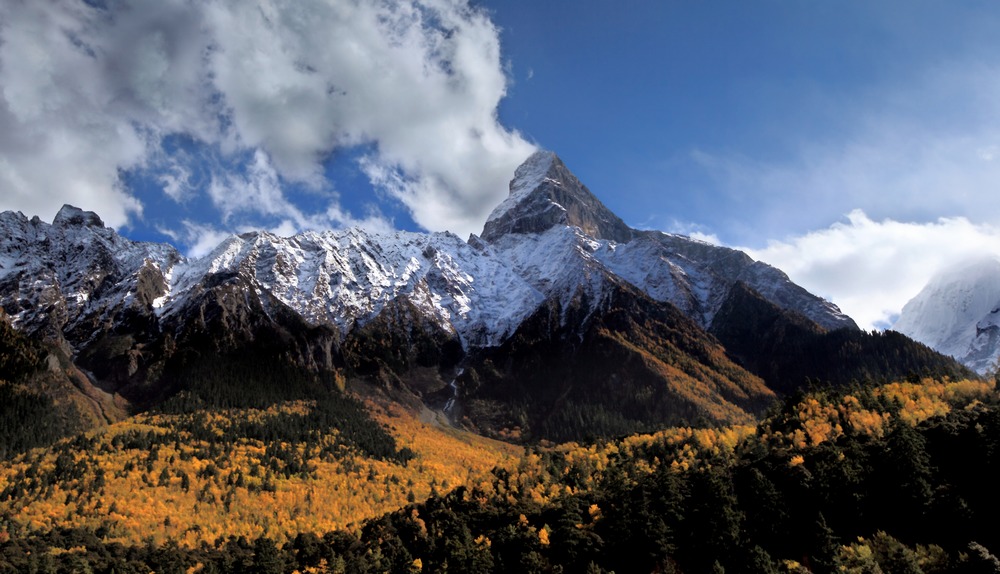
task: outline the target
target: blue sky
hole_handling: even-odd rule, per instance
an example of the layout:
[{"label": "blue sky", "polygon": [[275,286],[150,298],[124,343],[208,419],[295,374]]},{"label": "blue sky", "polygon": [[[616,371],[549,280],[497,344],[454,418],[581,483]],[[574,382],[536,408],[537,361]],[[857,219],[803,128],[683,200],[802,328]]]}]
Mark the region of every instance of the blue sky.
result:
[{"label": "blue sky", "polygon": [[0,3],[0,207],[50,219],[64,202],[97,211],[109,225],[136,239],[172,242],[191,256],[203,255],[229,233],[261,228],[283,233],[348,226],[478,232],[491,208],[503,199],[513,168],[536,147],[551,149],[614,211],[632,226],[675,232],[746,250],[788,272],[795,281],[834,301],[866,327],[885,327],[936,270],[955,259],[1000,253],[1000,7],[989,1],[755,1],[305,0],[107,1],[49,0]]},{"label": "blue sky", "polygon": [[[808,163],[876,135],[878,119],[924,129],[929,137],[941,132],[964,135],[985,119],[964,108],[968,99],[997,96],[994,91],[968,95],[969,84],[930,85],[965,67],[993,65],[1000,9],[987,3],[897,2],[583,2],[580,10],[568,10],[561,3],[504,1],[492,4],[512,69],[513,85],[501,108],[503,120],[561,154],[576,172],[631,224],[663,228],[691,226],[732,243],[753,245],[829,225],[854,209],[863,207],[870,216],[932,221],[942,215],[978,215],[977,204],[941,202],[946,190],[907,190],[906,203],[887,202],[857,193],[809,185]],[[766,182],[765,174],[744,173],[752,170],[786,172],[787,181]],[[813,209],[802,209],[801,201],[813,202]],[[883,129],[897,131],[905,126],[895,125]]]}]

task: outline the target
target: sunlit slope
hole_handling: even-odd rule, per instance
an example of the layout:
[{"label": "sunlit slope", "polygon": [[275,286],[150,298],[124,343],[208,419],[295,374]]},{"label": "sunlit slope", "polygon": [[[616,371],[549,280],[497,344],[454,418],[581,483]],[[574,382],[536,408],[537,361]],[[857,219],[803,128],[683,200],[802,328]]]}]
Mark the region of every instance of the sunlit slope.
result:
[{"label": "sunlit slope", "polygon": [[375,517],[458,485],[475,483],[495,466],[511,465],[517,448],[437,424],[428,411],[424,417],[397,405],[381,406],[369,401],[368,408],[396,446],[375,454],[379,440],[360,446],[335,430],[317,434],[299,426],[318,408],[316,401],[296,401],[261,409],[237,409],[176,415],[146,414],[57,444],[49,449],[36,449],[0,467],[0,512],[35,532],[73,525],[90,529],[111,540],[135,545],[150,539],[158,545],[172,539],[187,547],[229,536],[268,537],[281,540],[301,532],[323,533],[338,529],[350,529],[365,519]]}]

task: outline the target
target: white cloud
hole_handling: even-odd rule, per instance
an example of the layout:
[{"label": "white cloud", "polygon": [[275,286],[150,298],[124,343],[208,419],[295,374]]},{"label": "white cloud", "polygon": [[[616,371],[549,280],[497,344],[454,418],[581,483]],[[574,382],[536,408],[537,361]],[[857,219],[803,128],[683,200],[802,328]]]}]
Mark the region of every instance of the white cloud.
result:
[{"label": "white cloud", "polygon": [[292,221],[285,219],[279,225],[270,229],[269,232],[280,237],[290,237],[294,235],[298,232],[298,228]]},{"label": "white cloud", "polygon": [[[816,124],[823,124],[821,117],[836,118],[837,126],[785,136],[789,154],[776,160],[696,150],[690,156],[717,179],[725,197],[718,205],[735,219],[742,242],[761,244],[794,228],[793,237],[769,242],[764,249],[746,249],[750,254],[787,272],[793,281],[839,305],[864,328],[888,327],[908,300],[917,294],[933,274],[951,262],[987,253],[1000,253],[1000,152],[1000,66],[981,62],[952,62],[922,71],[908,82],[856,92],[817,111]],[[827,224],[847,212],[846,222]]]},{"label": "white cloud", "polygon": [[847,221],[836,223],[828,228],[780,241],[771,241],[765,249],[745,249],[751,256],[782,269],[794,281],[807,289],[832,301],[865,328],[888,327],[905,303],[919,292],[938,270],[954,262],[985,254],[1000,254],[1000,227],[984,224],[975,224],[962,217],[940,219],[930,223],[907,223],[887,219],[875,222],[858,209],[847,215]]},{"label": "white cloud", "polygon": [[337,205],[332,205],[325,214],[328,219],[341,227],[358,227],[371,232],[380,233],[387,233],[393,230],[393,222],[382,215],[378,210],[373,207],[369,209],[364,217],[358,218],[345,211]]},{"label": "white cloud", "polygon": [[988,145],[990,146],[983,147],[976,151],[978,155],[983,161],[991,162],[996,160],[1000,154],[1000,146],[994,145]]},{"label": "white cloud", "polygon": [[165,169],[156,177],[162,186],[163,192],[173,200],[179,203],[184,201],[192,196],[196,191],[192,181],[192,175],[191,170],[182,163],[178,162],[169,162]]},{"label": "white cloud", "polygon": [[211,225],[203,224],[186,220],[182,222],[183,230],[179,233],[175,232],[177,238],[188,246],[186,255],[191,258],[199,258],[209,254],[227,238],[231,236],[231,232],[217,228]]},{"label": "white cloud", "polygon": [[698,231],[694,231],[689,234],[690,238],[717,246],[722,245],[721,241],[717,235],[710,233],[706,233]]},{"label": "white cloud", "polygon": [[301,226],[305,223],[305,215],[285,198],[278,174],[265,153],[258,149],[254,153],[251,161],[247,162],[245,173],[227,173],[214,178],[208,189],[208,194],[216,208],[221,212],[224,222],[229,222],[234,215],[244,214],[271,215],[290,218]]},{"label": "white cloud", "polygon": [[[717,235],[706,229],[703,225],[673,219],[667,227],[670,233],[684,235],[696,240],[701,241],[715,245],[723,245],[723,243]],[[650,225],[640,225],[639,229],[649,229]]]},{"label": "white cloud", "polygon": [[[506,184],[517,164],[532,151],[532,145],[499,124],[495,112],[506,91],[497,31],[485,11],[470,6],[467,0],[256,0],[163,1],[152,4],[118,0],[101,9],[78,0],[54,0],[50,2],[7,2],[0,6],[0,180],[0,208],[44,214],[68,201],[99,212],[112,226],[123,226],[131,213],[141,213],[141,201],[118,181],[119,170],[160,164],[162,137],[181,133],[232,158],[252,154],[251,173],[262,153],[274,175],[216,173],[210,196],[226,218],[248,210],[288,218],[298,225],[327,213],[297,214],[283,191],[289,182],[329,191],[323,177],[323,162],[346,146],[369,145],[373,150],[363,163],[369,176],[406,205],[417,223],[434,230],[478,231],[489,210],[506,195]],[[158,179],[169,197],[179,201],[190,199],[190,169],[174,166]],[[249,206],[232,192],[247,191],[260,203]]]},{"label": "white cloud", "polygon": [[0,208],[20,210],[50,219],[64,202],[98,212],[110,225],[124,225],[129,213],[140,212],[141,205],[117,184],[117,169],[133,166],[141,162],[146,152],[147,136],[126,118],[107,112],[111,97],[99,77],[92,75],[94,56],[85,42],[85,31],[93,20],[93,11],[84,5],[46,2],[4,2],[0,7],[0,171]]},{"label": "white cloud", "polygon": [[699,149],[692,152],[690,158],[717,179],[726,197],[720,209],[732,211],[744,225],[751,220],[761,242],[760,232],[771,233],[776,229],[813,229],[854,209],[862,209],[872,217],[927,221],[943,216],[966,217],[974,221],[1000,223],[1000,161],[995,161],[1000,141],[1000,65],[955,61],[924,70],[908,82],[857,92],[817,113],[814,122],[827,126],[820,131],[803,128],[803,133],[789,134],[787,125],[784,144],[789,151],[784,157],[766,159]]}]

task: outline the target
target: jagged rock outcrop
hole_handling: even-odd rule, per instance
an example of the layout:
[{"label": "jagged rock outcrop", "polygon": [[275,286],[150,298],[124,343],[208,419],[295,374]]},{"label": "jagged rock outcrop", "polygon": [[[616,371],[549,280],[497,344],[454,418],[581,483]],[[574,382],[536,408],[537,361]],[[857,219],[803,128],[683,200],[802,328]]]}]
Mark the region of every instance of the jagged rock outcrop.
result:
[{"label": "jagged rock outcrop", "polygon": [[575,226],[592,238],[621,242],[628,242],[636,233],[619,218],[609,210],[572,174],[555,154],[549,151],[537,151],[518,168],[512,181],[508,198],[494,209],[485,224],[482,238],[491,242],[506,234],[515,233],[540,233],[556,226]]}]

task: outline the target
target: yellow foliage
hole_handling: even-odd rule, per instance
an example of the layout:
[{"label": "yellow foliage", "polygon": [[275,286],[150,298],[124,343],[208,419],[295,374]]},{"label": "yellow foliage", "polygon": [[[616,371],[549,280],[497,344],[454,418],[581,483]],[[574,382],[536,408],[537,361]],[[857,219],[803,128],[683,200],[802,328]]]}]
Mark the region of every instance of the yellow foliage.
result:
[{"label": "yellow foliage", "polygon": [[[110,446],[115,437],[132,433],[170,433],[178,419],[171,415],[142,415],[88,435],[98,442],[92,452],[74,453],[74,464],[86,460],[88,475],[78,481],[61,482],[48,491],[0,503],[0,514],[8,513],[30,530],[43,531],[62,526],[77,526],[95,530],[103,525],[109,526],[108,540],[139,545],[149,536],[158,544],[170,539],[189,548],[222,536],[245,536],[250,539],[265,535],[281,541],[298,532],[324,533],[336,529],[356,527],[362,521],[427,498],[435,487],[440,493],[460,485],[481,483],[495,466],[512,468],[519,452],[515,447],[431,422],[424,422],[401,406],[368,405],[375,418],[389,430],[400,448],[407,447],[417,455],[405,465],[359,456],[347,450],[335,457],[312,458],[308,462],[315,470],[307,474],[279,475],[262,463],[267,445],[259,441],[241,439],[231,449],[211,456],[213,444],[191,440],[165,441],[151,451]],[[280,413],[306,413],[314,404],[297,400],[264,410],[246,409],[205,413],[206,426],[218,436],[236,420],[255,420]],[[56,452],[63,447],[35,451],[0,466],[0,491],[34,462],[46,473],[55,467]],[[305,444],[277,443],[284,449],[305,455]],[[103,470],[103,487],[93,483],[96,469]],[[181,475],[186,476],[187,488],[183,489]],[[334,444],[328,436],[320,444]]]},{"label": "yellow foliage", "polygon": [[592,504],[588,509],[588,513],[590,517],[592,522],[597,522],[602,516],[601,510],[597,504]]},{"label": "yellow foliage", "polygon": [[[857,397],[845,394],[835,403],[821,393],[808,396],[795,406],[791,427],[786,433],[766,428],[761,438],[773,446],[781,446],[798,449],[815,447],[826,442],[835,441],[847,431],[878,437],[882,437],[888,428],[892,414],[864,408]],[[899,405],[899,416],[902,421],[914,425],[933,417],[946,415],[953,408],[972,404],[994,391],[994,383],[984,381],[964,381],[937,380],[927,378],[918,383],[904,382],[893,383],[874,388],[871,392],[875,398],[887,400]]]},{"label": "yellow foliage", "polygon": [[811,574],[811,571],[804,566],[798,562],[794,560],[786,560],[788,559],[782,561],[783,571],[790,574]]},{"label": "yellow foliage", "polygon": [[[171,539],[189,548],[222,536],[271,537],[281,542],[294,533],[357,528],[360,522],[464,484],[468,501],[485,505],[490,498],[541,503],[596,488],[615,460],[630,460],[628,479],[634,481],[663,467],[681,471],[700,468],[708,460],[729,456],[758,429],[751,424],[711,429],[675,428],[587,445],[568,443],[529,451],[422,419],[398,404],[367,404],[371,413],[394,437],[398,446],[410,448],[416,456],[405,464],[362,457],[342,446],[335,456],[318,456],[304,444],[272,443],[243,439],[222,448],[210,436],[221,437],[238,421],[258,421],[282,414],[306,414],[315,404],[298,400],[263,409],[228,410],[203,413],[210,440],[198,441],[189,436],[163,441],[152,450],[112,447],[114,440],[146,433],[164,437],[179,427],[177,415],[142,415],[89,434],[97,445],[85,452],[72,452],[71,463],[87,467],[85,477],[57,482],[52,488],[0,503],[0,514],[8,514],[30,531],[46,531],[58,526],[108,527],[108,540],[138,545],[150,536],[156,544]],[[789,449],[789,467],[805,464],[802,451],[840,438],[845,432],[881,436],[889,426],[891,415],[865,408],[857,396],[808,395],[775,429],[763,424],[760,439],[770,446]],[[969,405],[993,391],[992,382],[927,380],[916,383],[895,383],[871,390],[875,397],[899,403],[901,419],[912,424]],[[69,440],[51,450],[37,450],[0,465],[0,491],[26,472],[50,472],[56,467],[58,452],[69,449]],[[276,447],[307,460],[310,472],[281,473],[282,467],[268,452]],[[588,510],[590,525],[601,519],[601,509],[595,503]],[[427,530],[416,509],[409,516],[420,532]],[[338,444],[335,431],[318,442],[331,448]],[[548,545],[549,530],[537,529],[540,543]],[[523,514],[518,527],[535,533]],[[494,467],[506,468],[507,474],[491,474]],[[491,544],[482,535],[476,544]]]},{"label": "yellow foliage", "polygon": [[547,527],[544,527],[538,530],[538,536],[540,544],[547,547],[550,543],[549,534]]}]

